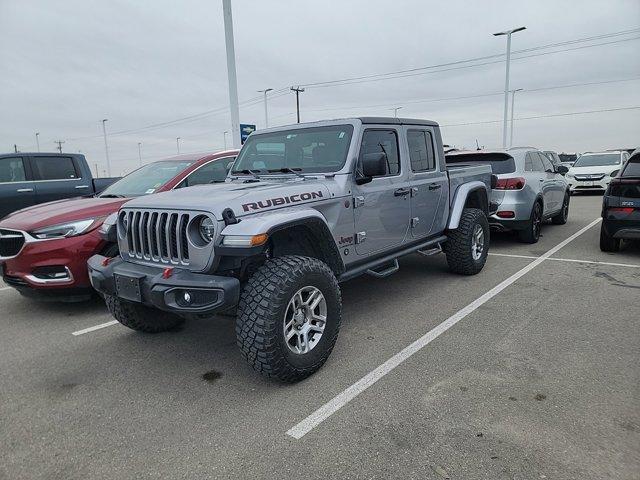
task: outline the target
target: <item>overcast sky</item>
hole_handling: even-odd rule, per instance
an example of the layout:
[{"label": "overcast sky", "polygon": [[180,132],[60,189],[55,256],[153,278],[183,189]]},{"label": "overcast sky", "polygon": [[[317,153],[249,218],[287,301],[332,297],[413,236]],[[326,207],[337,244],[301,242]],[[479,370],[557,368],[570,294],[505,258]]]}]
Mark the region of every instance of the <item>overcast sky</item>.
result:
[{"label": "overcast sky", "polygon": [[[626,108],[614,111],[515,121],[514,143],[565,152],[640,146],[640,1],[425,1],[233,0],[233,14],[240,102],[257,98],[259,90],[405,70],[505,53],[505,37],[494,37],[491,33],[524,25],[528,30],[513,35],[513,51],[593,37],[599,38],[513,55],[530,57],[512,61],[511,87],[525,89],[516,95],[515,118]],[[36,150],[35,132],[40,132],[41,151],[55,151],[54,140],[64,140],[63,151],[82,152],[102,173],[106,166],[100,119],[106,118],[114,176],[130,171],[138,166],[138,142],[142,142],[143,163],[176,154],[176,137],[181,137],[181,152],[212,151],[223,147],[223,131],[230,129],[224,37],[221,0],[177,1],[0,0],[0,65],[0,150],[10,152],[16,143],[21,151]],[[504,78],[504,56],[440,70],[422,70],[397,78],[308,88],[301,95],[302,121],[361,115],[393,115],[392,107],[401,106],[400,116],[431,119],[441,123],[445,142],[461,147],[501,145]],[[270,125],[295,123],[295,97],[291,92],[275,93],[269,103]],[[241,122],[264,126],[263,105],[258,101],[240,108]],[[141,128],[195,115],[200,116],[158,128]],[[608,35],[634,29],[626,34]]]}]

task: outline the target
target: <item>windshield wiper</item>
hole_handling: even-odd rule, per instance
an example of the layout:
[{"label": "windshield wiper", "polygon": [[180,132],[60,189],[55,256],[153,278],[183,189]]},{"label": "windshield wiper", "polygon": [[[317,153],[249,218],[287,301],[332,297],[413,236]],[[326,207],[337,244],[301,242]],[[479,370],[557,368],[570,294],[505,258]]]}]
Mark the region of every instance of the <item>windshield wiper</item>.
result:
[{"label": "windshield wiper", "polygon": [[271,173],[279,172],[282,173],[291,173],[299,177],[304,178],[306,178],[301,174],[297,172],[301,171],[301,168],[296,168],[282,167],[284,168],[274,169],[269,169],[268,172]]},{"label": "windshield wiper", "polygon": [[98,195],[99,198],[127,198],[123,195],[113,194],[105,194],[101,195]]},{"label": "windshield wiper", "polygon": [[255,178],[257,179],[261,178],[257,175],[262,172],[262,170],[256,169],[255,170],[249,169],[242,169],[244,170],[240,170],[232,171],[231,174],[240,174],[251,175]]}]

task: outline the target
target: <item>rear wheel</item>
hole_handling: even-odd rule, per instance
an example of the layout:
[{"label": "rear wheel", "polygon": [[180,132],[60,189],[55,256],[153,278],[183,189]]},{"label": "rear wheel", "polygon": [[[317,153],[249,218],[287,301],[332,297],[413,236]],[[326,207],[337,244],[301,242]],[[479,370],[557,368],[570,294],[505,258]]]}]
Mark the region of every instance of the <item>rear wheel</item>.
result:
[{"label": "rear wheel", "polygon": [[518,231],[519,240],[524,243],[531,243],[529,244],[537,243],[539,239],[542,222],[542,204],[537,201],[533,207],[530,218],[525,229]]},{"label": "rear wheel", "polygon": [[606,252],[615,252],[619,251],[621,242],[620,239],[614,238],[608,234],[606,230],[603,222],[601,225],[600,234],[600,247],[601,251]]},{"label": "rear wheel", "polygon": [[449,268],[452,272],[467,275],[474,275],[481,271],[485,263],[488,254],[490,234],[487,218],[482,210],[473,208],[466,208],[463,211],[458,228],[449,233],[447,242],[445,242],[444,247]]},{"label": "rear wheel", "polygon": [[144,305],[126,301],[114,296],[107,295],[105,298],[106,305],[113,316],[123,325],[135,330],[147,333],[157,333],[169,330],[176,327],[184,322],[182,318],[167,312],[147,307]]},{"label": "rear wheel", "polygon": [[553,224],[560,225],[566,224],[568,219],[569,209],[569,205],[570,197],[568,193],[565,193],[562,208],[560,212],[556,216],[552,217]]}]

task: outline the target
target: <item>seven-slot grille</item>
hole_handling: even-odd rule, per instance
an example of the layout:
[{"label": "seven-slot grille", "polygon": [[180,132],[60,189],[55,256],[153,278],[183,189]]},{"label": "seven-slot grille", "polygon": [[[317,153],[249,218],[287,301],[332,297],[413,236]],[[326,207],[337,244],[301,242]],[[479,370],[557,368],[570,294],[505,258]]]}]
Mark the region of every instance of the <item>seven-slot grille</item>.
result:
[{"label": "seven-slot grille", "polygon": [[18,231],[0,229],[0,257],[12,257],[18,254],[25,242],[24,235]]},{"label": "seven-slot grille", "polygon": [[187,238],[187,230],[191,215],[187,213],[145,210],[123,210],[120,214],[119,228],[123,227],[126,219],[126,234],[125,241],[129,257],[160,263],[167,263],[179,265],[189,265],[189,246]]}]

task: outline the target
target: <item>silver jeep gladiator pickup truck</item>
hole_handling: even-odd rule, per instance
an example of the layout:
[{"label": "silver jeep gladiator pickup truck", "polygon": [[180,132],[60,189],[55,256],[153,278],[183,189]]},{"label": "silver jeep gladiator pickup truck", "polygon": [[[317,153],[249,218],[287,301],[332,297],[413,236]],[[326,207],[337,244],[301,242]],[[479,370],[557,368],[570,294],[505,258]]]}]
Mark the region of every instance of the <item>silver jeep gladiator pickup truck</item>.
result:
[{"label": "silver jeep gladiator pickup truck", "polygon": [[439,125],[433,121],[392,118],[355,118],[272,128],[250,134],[224,184],[200,186],[142,197],[128,202],[103,225],[102,234],[118,240],[120,257],[92,256],[88,263],[92,285],[103,294],[111,314],[125,326],[148,333],[169,330],[187,318],[228,312],[236,315],[237,344],[246,360],[260,373],[287,382],[299,381],[322,367],[337,340],[341,319],[340,282],[365,274],[381,279],[399,270],[398,257],[413,253],[428,255],[444,252],[451,271],[469,276],[483,269],[489,248],[488,216],[492,174],[490,165],[446,167]]}]

